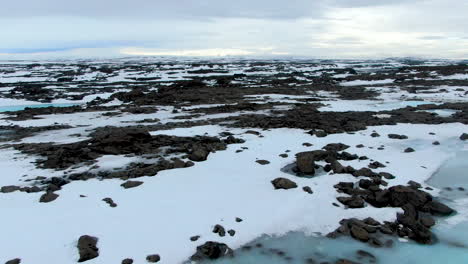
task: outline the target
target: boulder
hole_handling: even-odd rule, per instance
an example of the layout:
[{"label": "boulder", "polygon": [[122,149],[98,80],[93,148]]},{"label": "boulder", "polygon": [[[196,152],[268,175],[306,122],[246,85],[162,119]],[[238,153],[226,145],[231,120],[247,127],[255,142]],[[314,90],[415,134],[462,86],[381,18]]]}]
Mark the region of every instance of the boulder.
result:
[{"label": "boulder", "polygon": [[359,240],[363,242],[367,242],[369,239],[369,233],[363,228],[356,225],[352,225],[351,230],[350,228],[350,233],[352,237]]},{"label": "boulder", "polygon": [[313,175],[314,175],[315,171],[315,157],[313,152],[304,152],[296,154],[296,164],[297,172],[304,174]]},{"label": "boulder", "polygon": [[464,133],[458,138],[463,141],[464,141],[468,140],[468,133]]},{"label": "boulder", "polygon": [[364,200],[361,197],[357,196],[354,196],[350,197],[338,197],[337,200],[341,203],[349,207],[350,208],[363,208],[365,203],[364,204]]},{"label": "boulder", "polygon": [[273,185],[275,189],[288,189],[297,188],[297,184],[291,180],[284,178],[277,178],[270,182],[273,184]]},{"label": "boulder", "polygon": [[43,203],[47,203],[53,201],[57,199],[59,195],[52,192],[47,192],[41,196],[39,202]]},{"label": "boulder", "polygon": [[209,151],[201,147],[198,146],[194,148],[188,158],[193,161],[194,161],[198,162],[207,160],[208,154],[209,156]]},{"label": "boulder", "polygon": [[147,262],[152,263],[156,263],[160,261],[161,259],[159,255],[157,254],[151,254],[153,255],[148,255],[146,258]]},{"label": "boulder", "polygon": [[193,261],[212,260],[217,259],[228,256],[233,256],[233,250],[223,243],[214,242],[212,241],[208,241],[202,245],[198,246],[194,255],[192,255],[190,259]]},{"label": "boulder", "polygon": [[122,187],[126,189],[133,188],[139,186],[144,183],[141,181],[129,181],[131,180],[127,181],[121,184]]},{"label": "boulder", "polygon": [[84,235],[79,238],[77,246],[79,254],[79,258],[78,262],[83,262],[88,260],[93,259],[99,256],[99,250],[97,247],[98,238],[87,235]]}]

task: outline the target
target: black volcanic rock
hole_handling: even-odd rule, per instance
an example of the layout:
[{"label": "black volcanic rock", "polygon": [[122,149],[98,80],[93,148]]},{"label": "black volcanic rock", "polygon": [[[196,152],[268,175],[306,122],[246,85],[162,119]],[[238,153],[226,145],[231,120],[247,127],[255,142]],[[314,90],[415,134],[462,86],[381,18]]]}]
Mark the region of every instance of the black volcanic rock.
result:
[{"label": "black volcanic rock", "polygon": [[195,254],[191,256],[190,260],[194,261],[211,260],[219,259],[220,258],[229,256],[233,256],[233,250],[223,243],[213,242],[214,241],[209,241],[204,244],[197,247],[196,252]]},{"label": "black volcanic rock", "polygon": [[84,262],[88,260],[93,259],[99,256],[99,250],[97,247],[98,238],[87,235],[84,235],[79,238],[77,246],[80,258],[79,258],[78,262]]}]

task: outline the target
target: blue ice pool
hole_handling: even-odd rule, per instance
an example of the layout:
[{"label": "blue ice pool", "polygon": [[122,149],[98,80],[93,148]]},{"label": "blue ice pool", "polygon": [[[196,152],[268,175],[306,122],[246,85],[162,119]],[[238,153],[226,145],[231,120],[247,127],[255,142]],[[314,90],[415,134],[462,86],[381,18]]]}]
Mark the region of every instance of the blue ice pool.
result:
[{"label": "blue ice pool", "polygon": [[49,104],[42,104],[28,105],[24,105],[4,106],[0,106],[0,112],[16,111],[20,111],[25,109],[26,108],[37,108],[56,107],[67,107],[76,106],[79,104],[62,103],[64,104],[55,104],[51,103]]},{"label": "blue ice pool", "polygon": [[[280,237],[263,236],[235,251],[235,257],[218,260],[211,262],[217,264],[269,264],[274,263],[283,264],[310,264],[327,263],[332,264],[341,259],[345,259],[364,264],[370,263],[389,264],[468,264],[468,220],[464,217],[468,215],[468,151],[458,151],[456,156],[446,162],[432,177],[428,182],[432,186],[443,189],[450,186],[450,190],[444,189],[440,197],[444,202],[458,210],[459,214],[446,218],[438,218],[436,226],[432,230],[438,239],[438,243],[431,245],[422,245],[412,242],[401,242],[391,237],[384,237],[381,241],[390,240],[394,241],[392,247],[375,248],[346,237],[331,239],[320,236],[308,236],[301,232],[292,232]],[[453,221],[457,217],[458,221]]]}]

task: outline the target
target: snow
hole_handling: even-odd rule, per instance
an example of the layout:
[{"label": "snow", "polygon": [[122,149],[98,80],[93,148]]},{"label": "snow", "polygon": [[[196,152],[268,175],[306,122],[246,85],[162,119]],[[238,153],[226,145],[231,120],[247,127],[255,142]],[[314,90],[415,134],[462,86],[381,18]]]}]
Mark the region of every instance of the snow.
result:
[{"label": "snow", "polygon": [[[452,155],[450,151],[430,144],[435,138],[443,143],[455,139],[467,127],[461,124],[439,125],[416,125],[400,124],[395,126],[371,127],[354,135],[346,134],[331,135],[325,138],[312,137],[301,130],[289,129],[278,129],[262,132],[264,138],[244,133],[245,129],[229,129],[239,137],[246,139],[246,143],[239,145],[230,145],[227,150],[212,153],[206,162],[197,163],[194,167],[164,171],[153,177],[138,178],[145,183],[137,188],[126,190],[119,186],[123,182],[119,180],[93,180],[72,182],[57,192],[60,196],[55,202],[44,204],[38,203],[40,194],[25,194],[21,193],[3,194],[0,203],[3,214],[10,216],[3,219],[3,225],[8,227],[0,240],[4,260],[20,256],[25,263],[75,263],[77,259],[76,240],[83,234],[93,235],[99,238],[100,257],[86,263],[117,263],[127,257],[133,257],[137,263],[143,263],[146,255],[156,253],[162,255],[161,263],[180,263],[193,254],[196,246],[210,240],[225,242],[231,247],[236,248],[264,234],[277,235],[299,230],[311,233],[316,232],[327,233],[336,228],[340,218],[371,216],[379,220],[392,220],[399,209],[366,207],[361,209],[347,210],[330,205],[338,195],[332,186],[338,182],[355,179],[350,175],[323,176],[312,178],[300,178],[281,172],[281,168],[294,161],[293,153],[311,149],[302,146],[302,142],[312,142],[315,149],[332,142],[342,142],[352,146],[348,151],[360,155],[365,155],[382,162],[390,162],[384,170],[398,176],[389,185],[404,184],[409,180],[424,181],[447,159]],[[12,160],[17,154],[10,150],[2,149],[1,167],[8,167],[7,178],[1,177],[0,185],[14,184],[18,174],[43,175],[44,171],[35,168],[29,164],[30,158]],[[152,134],[171,134],[181,136],[207,133],[212,136],[226,129],[216,126],[202,126],[189,129],[178,129],[156,132]],[[274,190],[270,181],[277,177],[291,178],[300,187],[293,190]],[[236,230],[236,235],[221,238],[210,231],[216,223]],[[396,141],[385,137],[373,138],[368,135],[374,130],[383,135],[390,133],[408,134],[410,141]],[[112,160],[116,157],[102,157],[99,162],[109,168],[121,163],[120,159]],[[110,197],[119,205],[112,209],[102,201],[104,197]],[[418,151],[402,156],[401,151],[409,145]],[[287,160],[279,157],[286,149],[290,149],[292,154]],[[301,186],[310,186],[314,192],[311,196],[301,190]],[[269,160],[271,164],[263,166],[256,163],[257,158]],[[366,166],[367,162],[352,161],[345,165]],[[201,235],[201,239],[195,243],[188,239],[194,235]],[[241,147],[249,147],[244,152],[234,153]],[[354,148],[360,143],[372,148]],[[235,222],[237,216],[245,220],[239,224]],[[382,144],[386,146],[385,150],[375,149]],[[428,135],[429,131],[436,132],[437,136]],[[80,198],[81,194],[88,197]]]},{"label": "snow", "polygon": [[344,82],[340,83],[340,85],[345,86],[349,86],[368,85],[373,85],[386,84],[393,83],[394,80],[392,79],[386,79],[382,80],[373,80],[369,81],[363,80],[357,80]]}]

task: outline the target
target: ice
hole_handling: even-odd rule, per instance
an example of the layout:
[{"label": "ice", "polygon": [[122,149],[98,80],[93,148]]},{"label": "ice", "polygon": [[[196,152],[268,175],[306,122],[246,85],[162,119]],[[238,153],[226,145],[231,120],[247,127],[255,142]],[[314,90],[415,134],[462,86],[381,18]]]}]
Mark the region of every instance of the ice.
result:
[{"label": "ice", "polygon": [[0,106],[0,112],[16,111],[20,111],[25,109],[26,108],[37,108],[56,107],[66,107],[75,106],[78,104],[34,104],[30,105],[20,105],[4,106]]}]

